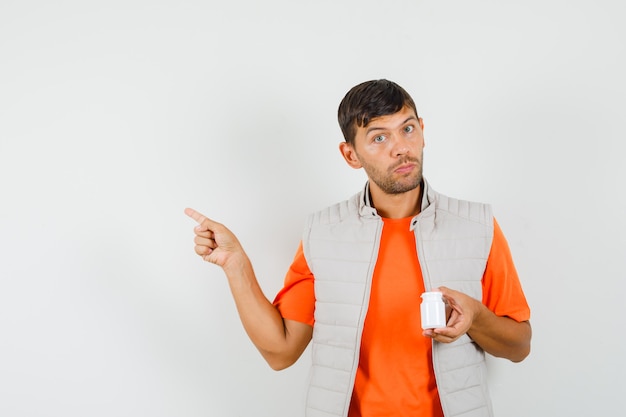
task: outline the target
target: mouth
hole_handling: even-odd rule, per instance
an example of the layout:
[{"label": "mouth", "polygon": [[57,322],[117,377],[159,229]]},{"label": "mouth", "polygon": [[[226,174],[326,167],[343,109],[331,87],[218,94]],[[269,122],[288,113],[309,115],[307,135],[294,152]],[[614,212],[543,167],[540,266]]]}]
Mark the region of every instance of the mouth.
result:
[{"label": "mouth", "polygon": [[412,172],[416,166],[416,164],[412,163],[404,163],[397,167],[398,168],[393,169],[393,172],[402,175]]}]

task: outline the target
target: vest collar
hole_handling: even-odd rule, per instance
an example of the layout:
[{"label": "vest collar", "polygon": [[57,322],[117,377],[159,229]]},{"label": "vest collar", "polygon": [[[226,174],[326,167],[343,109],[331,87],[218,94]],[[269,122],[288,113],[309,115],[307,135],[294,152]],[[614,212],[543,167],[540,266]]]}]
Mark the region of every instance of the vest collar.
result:
[{"label": "vest collar", "polygon": [[422,183],[423,187],[422,196],[421,208],[421,212],[423,212],[434,203],[436,193],[424,178]]},{"label": "vest collar", "polygon": [[359,214],[363,217],[372,218],[376,217],[376,218],[380,217],[377,212],[372,203],[371,192],[370,193],[369,181],[367,181],[363,189],[360,194],[359,199]]},{"label": "vest collar", "polygon": [[[358,203],[359,201],[359,212],[362,217],[371,218],[376,218],[380,217],[377,212],[374,206],[373,206],[370,189],[370,184],[368,180],[359,196]],[[413,228],[418,216],[429,208],[435,200],[435,192],[429,184],[427,180],[423,177],[422,186],[422,197],[420,214],[415,217],[411,223]]]}]

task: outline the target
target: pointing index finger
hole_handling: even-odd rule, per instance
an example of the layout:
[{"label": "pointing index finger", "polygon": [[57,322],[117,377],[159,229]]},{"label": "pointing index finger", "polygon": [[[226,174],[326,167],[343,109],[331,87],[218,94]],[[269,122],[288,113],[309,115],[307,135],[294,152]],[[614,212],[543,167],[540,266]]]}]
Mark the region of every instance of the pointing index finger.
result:
[{"label": "pointing index finger", "polygon": [[186,215],[190,217],[195,220],[198,224],[201,224],[207,220],[208,220],[208,218],[191,208],[186,208],[184,211]]},{"label": "pointing index finger", "polygon": [[195,228],[196,231],[213,231],[219,228],[223,228],[223,226],[191,208],[186,208],[184,213],[196,221],[199,224]]}]

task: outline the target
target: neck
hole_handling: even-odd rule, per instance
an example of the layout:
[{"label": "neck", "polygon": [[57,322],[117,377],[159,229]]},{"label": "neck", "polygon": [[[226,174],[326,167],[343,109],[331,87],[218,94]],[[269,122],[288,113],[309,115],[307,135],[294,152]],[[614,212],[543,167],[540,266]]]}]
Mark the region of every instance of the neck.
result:
[{"label": "neck", "polygon": [[421,198],[423,186],[421,185],[410,191],[399,194],[388,194],[383,191],[373,183],[370,183],[370,190],[372,203],[379,215],[385,218],[395,219],[412,217],[420,213],[421,209]]}]

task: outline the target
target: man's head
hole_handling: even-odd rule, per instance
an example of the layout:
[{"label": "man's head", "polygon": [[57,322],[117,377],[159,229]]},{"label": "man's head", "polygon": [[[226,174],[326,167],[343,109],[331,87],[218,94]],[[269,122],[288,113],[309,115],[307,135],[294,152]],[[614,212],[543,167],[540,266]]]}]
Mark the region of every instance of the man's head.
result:
[{"label": "man's head", "polygon": [[357,169],[364,169],[370,181],[370,188],[374,193],[378,190],[387,195],[396,195],[418,190],[422,180],[422,165],[424,141],[423,132],[423,121],[417,115],[414,102],[405,90],[396,84],[385,79],[361,83],[348,92],[339,107],[339,120],[346,141],[340,144],[340,152],[350,167]]},{"label": "man's head", "polygon": [[418,116],[415,104],[410,95],[401,87],[392,81],[383,79],[364,82],[352,88],[345,96],[339,105],[338,114],[338,120],[346,142],[353,145],[357,127],[366,127],[371,120],[379,117],[396,113],[404,107],[408,107],[414,111],[416,118]]}]

